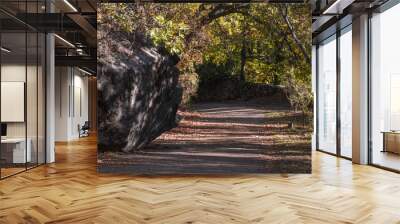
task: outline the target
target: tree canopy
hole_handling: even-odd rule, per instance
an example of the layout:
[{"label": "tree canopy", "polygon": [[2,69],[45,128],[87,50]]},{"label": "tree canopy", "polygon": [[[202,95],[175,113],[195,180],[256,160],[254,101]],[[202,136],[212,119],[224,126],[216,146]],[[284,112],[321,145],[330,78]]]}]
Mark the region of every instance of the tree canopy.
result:
[{"label": "tree canopy", "polygon": [[[293,91],[298,91],[305,88],[310,93],[311,73],[311,13],[307,4],[288,4],[244,3],[239,4],[227,3],[214,4],[200,3],[161,4],[151,3],[133,3],[129,4],[121,3],[116,4],[104,3],[99,5],[98,22],[135,34],[144,34],[153,40],[154,44],[163,46],[172,54],[178,55],[180,59],[178,66],[185,91],[190,95],[195,94],[195,89],[201,75],[226,75],[234,77],[243,82],[262,83],[281,85],[290,85]],[[199,66],[203,66],[202,71],[208,71],[203,67],[209,65],[210,74],[199,74]]]}]

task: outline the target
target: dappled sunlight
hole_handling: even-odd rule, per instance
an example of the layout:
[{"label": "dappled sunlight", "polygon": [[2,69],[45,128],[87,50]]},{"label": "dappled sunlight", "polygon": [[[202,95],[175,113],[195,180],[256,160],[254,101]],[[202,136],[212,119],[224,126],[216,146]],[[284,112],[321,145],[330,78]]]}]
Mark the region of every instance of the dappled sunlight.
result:
[{"label": "dappled sunlight", "polygon": [[164,133],[144,149],[131,154],[111,152],[100,155],[102,163],[108,166],[122,166],[126,169],[131,168],[132,172],[179,173],[288,173],[305,173],[310,172],[311,160],[310,140],[311,136],[310,127],[304,126],[289,127],[288,123],[299,115],[287,109],[270,107],[266,105],[249,105],[241,101],[237,102],[203,104],[195,105],[193,111],[178,111],[182,118],[178,127]]}]

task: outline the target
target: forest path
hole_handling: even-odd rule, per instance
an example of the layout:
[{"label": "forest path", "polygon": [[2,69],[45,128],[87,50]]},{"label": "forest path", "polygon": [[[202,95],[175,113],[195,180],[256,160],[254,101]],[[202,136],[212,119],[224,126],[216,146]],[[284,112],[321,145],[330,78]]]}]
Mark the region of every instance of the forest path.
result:
[{"label": "forest path", "polygon": [[288,128],[288,123],[298,118],[298,114],[290,111],[288,107],[280,105],[264,105],[239,101],[218,103],[203,103],[195,104],[191,111],[178,112],[183,117],[178,127],[166,132],[146,148],[139,152],[132,154],[114,154],[103,161],[110,165],[119,163],[125,164],[117,170],[124,172],[167,174],[211,174],[234,173],[286,173],[309,172],[311,160],[310,130],[302,127],[296,128]]}]

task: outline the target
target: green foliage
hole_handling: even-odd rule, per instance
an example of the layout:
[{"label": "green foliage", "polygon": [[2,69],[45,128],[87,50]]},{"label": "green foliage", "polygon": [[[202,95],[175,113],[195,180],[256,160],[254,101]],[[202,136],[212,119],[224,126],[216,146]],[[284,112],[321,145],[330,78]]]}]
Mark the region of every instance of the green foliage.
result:
[{"label": "green foliage", "polygon": [[303,123],[304,125],[312,121],[313,97],[311,87],[308,81],[306,81],[296,78],[296,69],[292,68],[291,72],[287,73],[285,80],[283,83],[287,88],[287,96],[292,107],[296,111],[301,111],[303,116]]},{"label": "green foliage", "polygon": [[202,64],[196,66],[196,73],[199,74],[200,78],[200,82],[207,82],[207,80],[210,80],[221,77],[229,77],[234,75],[234,69],[233,71],[234,62],[232,61],[226,61],[226,62],[222,64],[218,64],[210,62],[206,62]]},{"label": "green foliage", "polygon": [[149,33],[155,44],[160,45],[164,45],[171,53],[180,55],[184,51],[185,45],[185,37],[186,33],[189,29],[188,25],[181,21],[174,22],[171,20],[167,20],[163,15],[158,15],[154,18],[157,23],[157,27],[151,29]]},{"label": "green foliage", "polygon": [[178,67],[181,72],[181,83],[184,88],[184,101],[190,102],[191,96],[195,96],[199,81],[211,80],[215,77],[225,76],[236,77],[244,76],[245,82],[280,85],[294,85],[288,87],[292,95],[297,97],[297,101],[304,101],[300,103],[294,103],[294,108],[302,110],[303,106],[295,106],[301,104],[307,104],[310,98],[311,68],[310,62],[311,48],[311,13],[309,7],[305,4],[269,4],[265,3],[235,4],[230,3],[220,4],[195,4],[191,3],[175,4],[155,4],[151,3],[119,4],[99,4],[98,22],[110,24],[115,28],[134,33],[143,33],[150,37],[156,45],[163,45],[172,54],[176,54],[181,58]]}]

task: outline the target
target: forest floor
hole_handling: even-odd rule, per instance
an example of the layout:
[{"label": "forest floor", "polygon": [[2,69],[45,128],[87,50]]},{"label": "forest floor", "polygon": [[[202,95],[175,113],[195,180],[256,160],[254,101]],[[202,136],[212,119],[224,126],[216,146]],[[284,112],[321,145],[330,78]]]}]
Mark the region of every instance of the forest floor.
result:
[{"label": "forest floor", "polygon": [[[182,117],[179,126],[163,134],[142,151],[130,154],[110,152],[99,154],[99,170],[105,172],[116,172],[146,174],[225,174],[230,173],[234,174],[241,173],[311,173],[311,127],[302,125],[300,114],[292,111],[286,106],[280,105],[263,105],[255,103],[236,101],[218,103],[201,103],[193,105],[192,109],[178,112]],[[294,127],[288,126],[289,122],[294,122]]]}]

